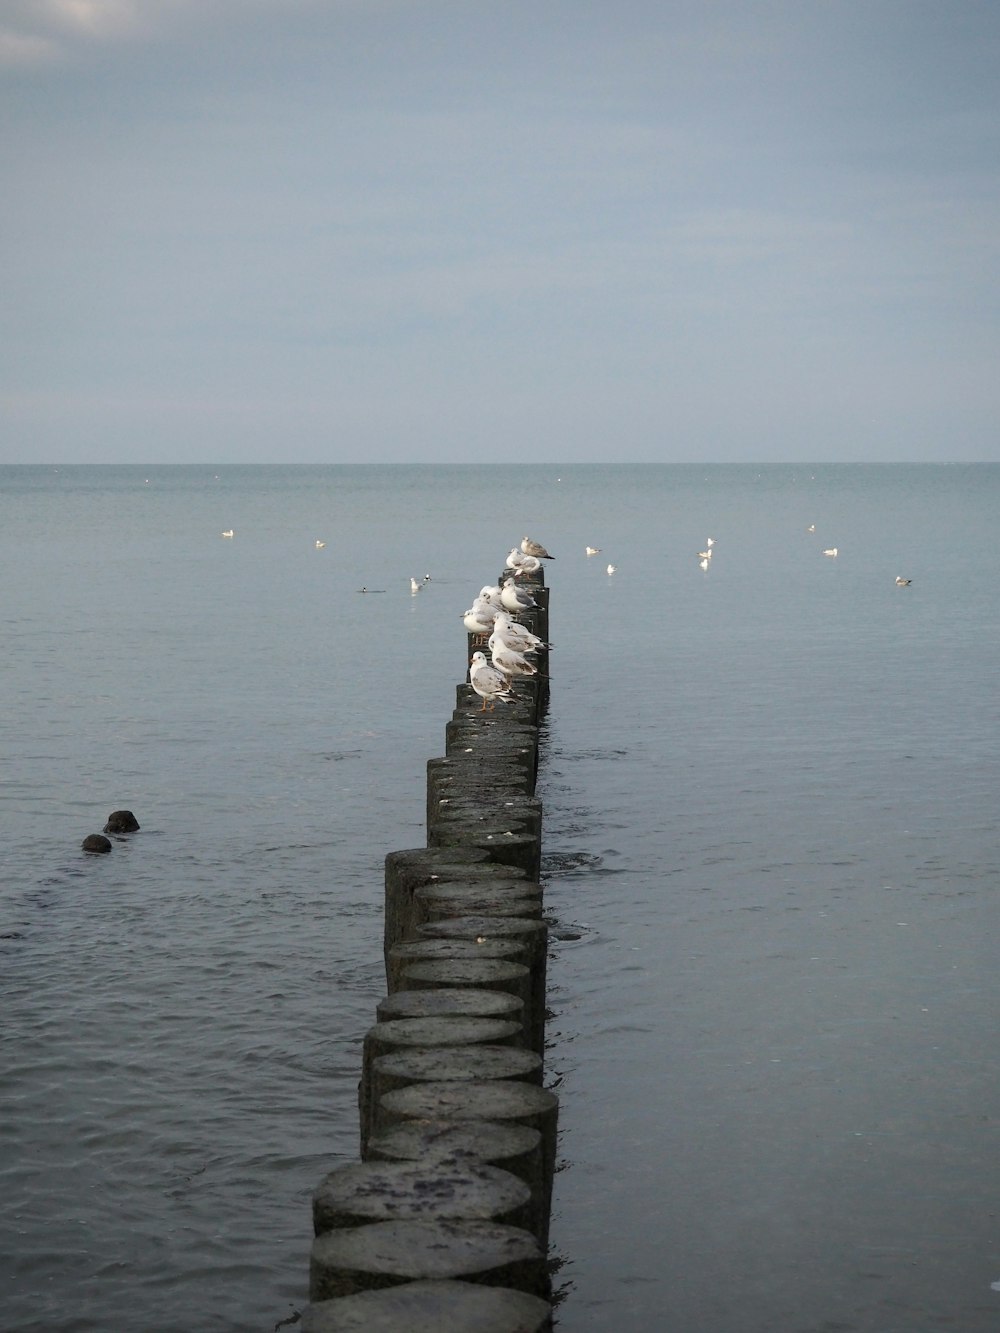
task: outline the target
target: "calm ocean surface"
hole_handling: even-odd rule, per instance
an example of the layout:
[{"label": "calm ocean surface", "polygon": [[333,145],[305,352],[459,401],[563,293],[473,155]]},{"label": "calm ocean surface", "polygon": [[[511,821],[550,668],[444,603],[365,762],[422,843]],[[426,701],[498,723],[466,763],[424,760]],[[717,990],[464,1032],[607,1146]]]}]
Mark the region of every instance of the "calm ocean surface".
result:
[{"label": "calm ocean surface", "polygon": [[[360,1042],[382,994],[382,862],[387,851],[423,844],[424,764],[439,753],[466,656],[460,614],[525,532],[551,549],[552,694],[541,780],[553,946],[549,1073],[563,1100],[553,1236],[565,1333],[981,1333],[1000,1325],[1000,1168],[995,1034],[1000,990],[998,901],[1000,465],[789,467],[0,467],[3,640],[0,934],[0,1325],[13,1333],[270,1331],[305,1305],[312,1187],[337,1162],[356,1160]],[[79,844],[119,806],[133,809],[143,828],[106,857],[85,858]],[[710,534],[718,541],[707,573],[695,559]],[[432,579],[412,598],[410,575]]]}]

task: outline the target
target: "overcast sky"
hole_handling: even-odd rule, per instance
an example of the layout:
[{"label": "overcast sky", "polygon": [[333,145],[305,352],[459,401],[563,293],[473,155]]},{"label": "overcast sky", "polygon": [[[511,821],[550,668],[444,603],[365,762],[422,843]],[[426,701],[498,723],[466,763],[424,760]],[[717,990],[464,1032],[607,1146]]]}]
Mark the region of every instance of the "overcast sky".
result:
[{"label": "overcast sky", "polygon": [[134,462],[1000,460],[999,256],[1000,7],[995,0],[242,0],[0,0],[0,462]]}]

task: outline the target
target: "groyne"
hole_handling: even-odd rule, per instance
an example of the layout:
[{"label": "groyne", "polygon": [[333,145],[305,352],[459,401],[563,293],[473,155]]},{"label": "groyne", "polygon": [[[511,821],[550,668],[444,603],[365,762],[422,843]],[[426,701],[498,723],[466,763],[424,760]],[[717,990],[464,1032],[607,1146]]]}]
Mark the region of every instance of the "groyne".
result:
[{"label": "groyne", "polygon": [[[549,698],[547,652],[538,653],[539,675],[514,682],[512,700],[487,708],[467,682],[457,686],[455,710],[445,729],[445,754],[427,762],[427,846],[387,853],[385,864],[384,947],[387,991],[364,1038],[359,1088],[359,1160],[332,1169],[314,1191],[308,1306],[302,1316],[302,1333],[533,1333],[551,1328],[551,1288],[547,1252],[559,1099],[543,1084],[547,942],[540,875],[542,808],[535,794],[540,724]],[[531,591],[537,606],[518,613],[519,621],[548,642],[548,590],[540,573],[517,581]],[[468,656],[487,651],[486,635],[468,634]]]}]

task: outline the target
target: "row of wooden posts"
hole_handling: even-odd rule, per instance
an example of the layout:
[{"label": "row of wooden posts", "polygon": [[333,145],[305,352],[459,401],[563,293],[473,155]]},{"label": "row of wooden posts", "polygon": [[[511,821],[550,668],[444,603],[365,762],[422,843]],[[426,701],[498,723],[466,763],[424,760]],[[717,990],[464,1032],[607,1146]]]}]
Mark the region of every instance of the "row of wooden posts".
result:
[{"label": "row of wooden posts", "polygon": [[[313,1194],[314,1239],[310,1260],[310,1304],[303,1314],[301,1333],[539,1333],[552,1323],[548,1241],[559,1099],[544,1084],[547,934],[540,877],[542,810],[535,793],[540,725],[549,698],[547,654],[542,652],[538,677],[515,683],[515,701],[485,712],[468,683],[458,685],[455,714],[447,724],[445,754],[427,764],[427,847],[389,853],[385,867],[385,955],[387,992],[364,1039],[359,1096],[360,1160],[332,1170]],[[539,606],[518,618],[548,642],[548,591],[540,574],[528,583]],[[468,655],[487,646],[469,634]]]}]

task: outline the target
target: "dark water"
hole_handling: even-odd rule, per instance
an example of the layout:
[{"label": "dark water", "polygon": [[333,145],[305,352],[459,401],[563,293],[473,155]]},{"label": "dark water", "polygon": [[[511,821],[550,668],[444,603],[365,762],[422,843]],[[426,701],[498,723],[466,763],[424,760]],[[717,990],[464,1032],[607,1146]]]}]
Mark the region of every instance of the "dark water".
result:
[{"label": "dark water", "polygon": [[[1000,1325],[994,1034],[997,1011],[998,558],[991,542],[1000,496],[998,467],[840,467],[802,468],[0,468],[0,549],[5,560],[1,929],[4,1327],[50,1331],[134,1328],[268,1330],[305,1303],[310,1189],[336,1161],[355,1159],[360,1041],[381,995],[382,860],[387,850],[423,844],[424,762],[440,752],[465,649],[460,613],[525,531],[551,548],[553,687],[543,774],[549,910],[561,935],[552,964],[550,1077],[562,1093],[562,1153],[553,1230],[564,1329],[974,1333]],[[143,829],[104,858],[83,858],[78,844],[121,805],[135,809]],[[707,573],[695,560],[710,533],[718,541]],[[432,584],[411,598],[408,577],[430,572]]]}]

